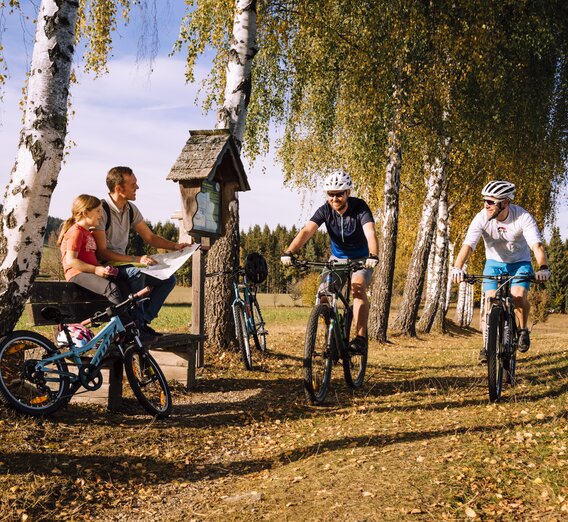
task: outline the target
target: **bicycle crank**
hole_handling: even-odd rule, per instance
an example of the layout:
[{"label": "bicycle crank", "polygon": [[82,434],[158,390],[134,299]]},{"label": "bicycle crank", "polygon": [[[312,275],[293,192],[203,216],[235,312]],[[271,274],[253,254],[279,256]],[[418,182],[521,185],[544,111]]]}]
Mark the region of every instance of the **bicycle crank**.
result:
[{"label": "bicycle crank", "polygon": [[101,372],[99,368],[92,364],[87,364],[89,365],[82,366],[79,371],[79,379],[83,387],[89,391],[93,391],[97,390],[102,386],[103,380]]}]

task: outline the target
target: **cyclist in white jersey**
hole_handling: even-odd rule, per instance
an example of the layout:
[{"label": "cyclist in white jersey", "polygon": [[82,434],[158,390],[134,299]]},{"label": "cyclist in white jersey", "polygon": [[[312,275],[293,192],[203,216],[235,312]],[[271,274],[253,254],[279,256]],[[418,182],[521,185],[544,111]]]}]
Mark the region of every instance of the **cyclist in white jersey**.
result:
[{"label": "cyclist in white jersey", "polygon": [[[506,273],[510,275],[535,275],[536,280],[545,281],[549,279],[550,273],[541,235],[535,220],[527,211],[519,206],[511,204],[515,194],[515,185],[506,181],[492,181],[485,186],[481,193],[484,199],[484,209],[477,214],[470,225],[462,247],[455,261],[451,274],[455,283],[463,282],[464,274],[463,267],[481,237],[483,238],[486,252],[486,262],[483,275],[496,275],[500,273]],[[526,352],[530,346],[530,339],[527,327],[530,305],[528,298],[530,283],[512,280],[511,291],[515,304],[515,311],[519,328],[519,352]],[[491,280],[483,283],[483,289],[487,299],[495,296],[497,285],[496,281]],[[531,249],[540,269],[534,274],[531,263]],[[486,351],[482,349],[478,359],[482,363],[486,362]],[[485,331],[485,317],[482,317],[482,331]]]}]

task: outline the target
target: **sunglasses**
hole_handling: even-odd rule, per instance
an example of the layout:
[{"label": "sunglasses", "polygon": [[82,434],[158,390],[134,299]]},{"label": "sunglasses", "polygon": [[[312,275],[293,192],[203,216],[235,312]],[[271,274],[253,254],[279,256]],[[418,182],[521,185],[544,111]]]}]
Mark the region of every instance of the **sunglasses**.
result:
[{"label": "sunglasses", "polygon": [[341,198],[345,196],[346,191],[343,191],[339,192],[327,192],[327,196],[330,198],[335,198],[333,197],[340,198]]},{"label": "sunglasses", "polygon": [[492,206],[500,202],[496,201],[490,200],[487,199],[483,199],[484,203],[490,206]]}]

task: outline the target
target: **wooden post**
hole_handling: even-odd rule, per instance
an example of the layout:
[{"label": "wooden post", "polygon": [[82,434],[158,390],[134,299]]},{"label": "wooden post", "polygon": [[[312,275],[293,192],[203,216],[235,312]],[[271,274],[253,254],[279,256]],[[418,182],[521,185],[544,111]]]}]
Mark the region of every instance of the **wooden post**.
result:
[{"label": "wooden post", "polygon": [[209,247],[209,238],[201,238],[200,243],[205,249],[201,248],[195,251],[192,257],[192,324],[191,333],[199,335],[198,347],[196,359],[196,366],[201,368],[204,364],[204,312],[205,280],[206,251]]},{"label": "wooden post", "polygon": [[121,357],[113,357],[110,362],[109,371],[108,409],[111,411],[119,411],[122,405],[122,391],[123,369],[123,363]]}]

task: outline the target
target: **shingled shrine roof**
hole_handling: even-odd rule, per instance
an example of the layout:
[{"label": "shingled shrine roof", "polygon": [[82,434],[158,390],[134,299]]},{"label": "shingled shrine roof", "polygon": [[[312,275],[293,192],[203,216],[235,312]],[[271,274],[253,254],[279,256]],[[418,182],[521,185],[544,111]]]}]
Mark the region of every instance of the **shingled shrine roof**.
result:
[{"label": "shingled shrine roof", "polygon": [[166,179],[176,181],[214,181],[238,181],[239,191],[249,191],[250,187],[240,156],[239,150],[229,130],[225,129],[216,129],[214,130],[190,130],[190,137],[187,141]]}]

